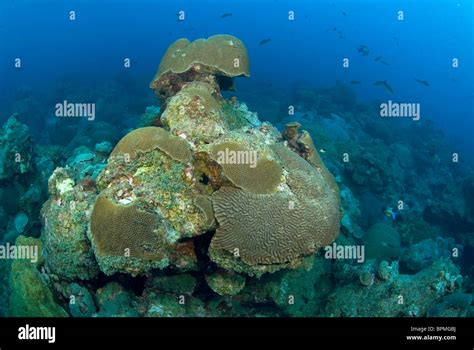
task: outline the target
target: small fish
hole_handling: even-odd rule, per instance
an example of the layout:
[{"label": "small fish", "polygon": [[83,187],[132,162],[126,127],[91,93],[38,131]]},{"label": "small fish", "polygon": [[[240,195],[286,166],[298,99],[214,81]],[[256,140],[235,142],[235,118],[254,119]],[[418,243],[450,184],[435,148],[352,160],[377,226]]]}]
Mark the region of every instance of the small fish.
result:
[{"label": "small fish", "polygon": [[380,63],[387,66],[390,66],[390,64],[384,60],[381,60]]},{"label": "small fish", "polygon": [[321,153],[326,153],[326,150],[323,148],[322,148],[318,151]]},{"label": "small fish", "polygon": [[394,94],[394,90],[392,88],[385,79],[384,81],[377,81],[372,85],[377,86],[384,87],[389,93],[393,95]]},{"label": "small fish", "polygon": [[430,87],[430,85],[428,81],[415,78],[413,79],[420,84],[421,84],[427,87]]},{"label": "small fish", "polygon": [[347,13],[344,11],[342,11],[342,14],[343,16],[347,16]]},{"label": "small fish", "polygon": [[361,55],[365,56],[369,55],[370,51],[366,45],[360,45],[357,50]]},{"label": "small fish", "polygon": [[373,60],[377,62],[383,59],[383,56],[378,56]]},{"label": "small fish", "polygon": [[361,82],[357,80],[351,80],[350,83],[352,85],[359,85]]},{"label": "small fish", "polygon": [[390,218],[395,221],[397,218],[398,214],[393,208],[389,207],[387,207],[384,211],[385,216],[388,218]]},{"label": "small fish", "polygon": [[220,18],[224,18],[232,16],[232,13],[225,13],[221,15]]},{"label": "small fish", "polygon": [[265,39],[259,42],[259,45],[263,45],[268,43],[272,41],[270,40],[272,39],[268,38],[266,39]]}]

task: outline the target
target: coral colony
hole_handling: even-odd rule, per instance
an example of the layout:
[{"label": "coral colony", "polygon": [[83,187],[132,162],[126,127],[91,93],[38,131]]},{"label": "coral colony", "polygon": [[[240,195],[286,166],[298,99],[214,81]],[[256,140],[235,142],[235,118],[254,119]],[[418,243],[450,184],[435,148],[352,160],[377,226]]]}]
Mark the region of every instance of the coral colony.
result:
[{"label": "coral colony", "polygon": [[[235,77],[250,77],[249,57],[244,43],[232,35],[217,35],[193,41],[181,38],[169,46],[150,85],[161,105],[148,107],[137,126],[116,142],[111,134],[115,127],[103,121],[90,123],[87,139],[73,133],[65,148],[35,144],[28,129],[14,114],[0,130],[1,176],[12,184],[1,188],[5,236],[1,268],[0,295],[6,300],[0,307],[1,315],[46,317],[149,316],[472,316],[471,297],[460,274],[459,257],[464,245],[473,247],[474,238],[463,240],[439,236],[439,231],[446,228],[442,223],[456,221],[472,229],[474,221],[474,177],[449,172],[446,165],[433,163],[429,145],[444,143],[434,128],[420,120],[417,124],[426,136],[422,139],[403,131],[405,142],[398,142],[381,120],[367,122],[374,111],[358,102],[345,84],[318,91],[297,87],[292,98],[298,105],[291,121],[264,122],[234,97],[225,98],[224,91],[232,91]],[[77,116],[95,120],[96,104],[75,104],[72,98],[56,105],[57,117]],[[386,116],[405,115],[419,120],[419,105],[395,105],[391,102],[385,107]],[[431,189],[447,184],[436,199],[430,197]],[[415,155],[406,144],[415,142],[424,144]],[[34,329],[24,329],[24,338],[37,336]],[[360,55],[369,55],[368,47],[360,46]],[[377,85],[392,90],[385,80]],[[357,119],[349,111],[359,109]],[[270,38],[259,43],[271,45]]]}]

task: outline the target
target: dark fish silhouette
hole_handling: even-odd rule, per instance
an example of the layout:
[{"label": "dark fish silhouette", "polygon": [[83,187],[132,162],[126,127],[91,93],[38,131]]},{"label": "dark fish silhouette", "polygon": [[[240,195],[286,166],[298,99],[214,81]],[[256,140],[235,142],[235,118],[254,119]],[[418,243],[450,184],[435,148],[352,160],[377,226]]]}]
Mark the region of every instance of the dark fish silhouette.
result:
[{"label": "dark fish silhouette", "polygon": [[224,18],[232,16],[232,13],[225,13],[221,15],[220,18]]},{"label": "dark fish silhouette", "polygon": [[394,90],[392,88],[388,83],[387,80],[383,80],[385,81],[377,81],[372,85],[377,86],[384,87],[389,93],[393,95],[394,94]]},{"label": "dark fish silhouette", "polygon": [[384,60],[383,56],[377,56],[374,60],[374,61],[378,62],[387,66],[391,65],[390,64]]},{"label": "dark fish silhouette", "polygon": [[361,82],[357,80],[351,80],[350,83],[352,85],[359,85]]},{"label": "dark fish silhouette", "polygon": [[342,14],[343,16],[347,16],[347,13],[344,11],[342,11]]},{"label": "dark fish silhouette", "polygon": [[430,87],[430,85],[428,81],[415,78],[414,79],[415,81],[422,85],[427,86],[425,87]]},{"label": "dark fish silhouette", "polygon": [[369,55],[370,51],[366,45],[360,45],[357,50],[362,56],[366,56]]},{"label": "dark fish silhouette", "polygon": [[272,41],[270,40],[272,39],[268,38],[266,39],[265,39],[259,42],[259,45],[263,45],[268,43]]}]

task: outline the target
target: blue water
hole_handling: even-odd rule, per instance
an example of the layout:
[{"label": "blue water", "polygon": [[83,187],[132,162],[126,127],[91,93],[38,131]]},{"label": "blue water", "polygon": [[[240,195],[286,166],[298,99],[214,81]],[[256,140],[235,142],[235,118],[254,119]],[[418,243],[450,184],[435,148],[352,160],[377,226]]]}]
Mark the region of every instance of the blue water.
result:
[{"label": "blue water", "polygon": [[[396,92],[392,100],[421,103],[422,117],[434,119],[465,156],[472,158],[474,121],[473,12],[474,3],[470,0],[406,1],[382,1],[370,0],[348,1],[268,1],[143,1],[34,1],[4,0],[0,6],[0,87],[4,99],[18,87],[26,85],[42,91],[57,79],[67,76],[91,86],[118,74],[139,80],[143,95],[164,51],[171,42],[181,37],[194,39],[220,33],[232,34],[242,39],[247,46],[251,60],[252,79],[237,82],[240,90],[249,86],[258,87],[270,81],[275,89],[290,89],[294,83],[307,82],[317,87],[331,85],[337,80],[345,81],[358,80],[362,83],[355,88],[358,98],[367,101],[388,98],[385,90],[372,86],[375,80],[387,80]],[[370,49],[370,56],[361,56],[356,50],[362,43]],[[19,56],[22,60],[22,70],[14,69],[14,60]],[[374,62],[375,56],[383,56],[390,66]],[[346,57],[350,59],[350,69],[343,69],[341,60]],[[123,69],[124,57],[131,58],[131,69]],[[417,83],[414,77],[430,82],[429,88]],[[452,68],[452,58],[459,58],[459,69]],[[182,9],[185,13],[185,21],[178,21],[177,15]],[[69,11],[76,11],[76,21],[69,21]],[[295,21],[288,21],[288,11],[295,11]],[[404,11],[404,21],[397,21],[398,10]],[[271,42],[260,47],[258,42],[271,37]],[[27,118],[46,118],[46,115],[34,115]],[[223,13],[232,13],[231,17],[219,18]],[[344,38],[340,38],[334,27]]]},{"label": "blue water", "polygon": [[[322,159],[336,179],[340,190],[344,215],[337,243],[368,244],[371,232],[385,260],[393,264],[381,278],[378,263],[364,270],[350,261],[325,263],[305,275],[284,271],[258,279],[240,275],[248,287],[235,299],[225,299],[222,315],[318,316],[323,315],[368,316],[412,316],[413,310],[379,309],[380,300],[369,300],[367,308],[345,313],[346,300],[360,302],[371,278],[390,295],[400,264],[401,288],[415,300],[421,316],[447,314],[452,301],[443,297],[452,294],[467,316],[474,293],[474,174],[474,0],[465,0],[165,0],[50,0],[4,0],[0,1],[0,126],[14,113],[18,120],[0,131],[0,243],[13,243],[18,235],[47,238],[46,221],[39,212],[56,204],[58,213],[68,207],[47,189],[48,179],[56,167],[72,166],[79,187],[94,192],[97,176],[106,166],[108,153],[125,134],[136,128],[146,109],[156,111],[160,103],[149,85],[167,48],[180,37],[192,40],[226,33],[240,38],[248,50],[251,77],[235,77],[236,92],[223,92],[225,98],[235,95],[262,119],[282,129],[286,123],[298,119],[311,132]],[[134,309],[124,296],[126,307],[111,311],[96,300],[106,285],[114,296],[117,280],[130,294],[130,299],[159,304],[146,292],[152,278],[174,276],[175,271],[154,271],[146,276],[105,276],[103,272],[85,281],[74,279],[95,298],[89,313],[110,316],[134,315],[143,308]],[[214,230],[186,242],[195,244],[199,269],[193,273],[197,281],[193,296],[209,308],[208,315],[221,316],[217,295],[205,277],[223,267],[210,261],[206,253]],[[387,102],[420,104],[421,121],[379,118],[379,104]],[[82,119],[60,119],[55,116],[55,104],[65,102],[97,104],[95,123]],[[463,286],[438,282],[444,286],[441,295],[423,294],[429,287],[423,274],[437,281],[443,268],[446,276],[470,275]],[[31,135],[32,165],[22,174],[8,156],[29,142],[28,131]],[[0,316],[8,315],[3,298],[10,298],[9,265],[0,264]],[[287,282],[303,302],[296,311],[279,302]],[[49,284],[57,303],[72,316],[78,315],[56,288]],[[271,292],[254,305],[252,294],[261,282]],[[22,141],[16,144],[10,130],[21,130]],[[346,164],[340,153],[348,151],[355,161]],[[12,304],[25,295],[17,285]],[[108,152],[95,149],[105,141],[111,142]],[[300,107],[295,116],[288,115],[288,106]],[[294,151],[305,157],[310,153],[292,145]],[[229,300],[243,307],[227,310]],[[461,250],[461,258],[452,254],[453,248]],[[124,59],[130,59],[131,67],[124,67]],[[17,59],[21,59],[21,68],[14,67]],[[20,128],[20,123],[27,124],[29,131]],[[203,188],[211,180],[202,178]],[[350,285],[344,295],[337,292]],[[407,207],[397,208],[401,199]],[[450,161],[455,153],[459,162]],[[393,245],[390,235],[398,236]],[[8,179],[2,171],[13,174]]]}]

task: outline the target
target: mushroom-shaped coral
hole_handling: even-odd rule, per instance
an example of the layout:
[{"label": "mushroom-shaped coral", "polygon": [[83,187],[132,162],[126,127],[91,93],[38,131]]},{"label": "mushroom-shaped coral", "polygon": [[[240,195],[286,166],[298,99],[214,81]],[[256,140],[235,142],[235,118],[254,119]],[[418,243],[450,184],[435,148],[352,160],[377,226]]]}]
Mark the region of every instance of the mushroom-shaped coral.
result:
[{"label": "mushroom-shaped coral", "polygon": [[221,83],[221,87],[228,89],[232,87],[232,83],[231,78],[238,76],[249,76],[249,62],[246,48],[242,42],[238,38],[228,35],[221,34],[209,37],[208,39],[199,39],[192,42],[184,38],[178,40],[169,47],[161,61],[158,71],[150,85],[155,91],[158,96],[163,99],[173,95],[181,89],[183,83],[191,81],[202,80],[214,80],[215,76]]}]

